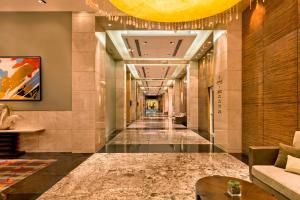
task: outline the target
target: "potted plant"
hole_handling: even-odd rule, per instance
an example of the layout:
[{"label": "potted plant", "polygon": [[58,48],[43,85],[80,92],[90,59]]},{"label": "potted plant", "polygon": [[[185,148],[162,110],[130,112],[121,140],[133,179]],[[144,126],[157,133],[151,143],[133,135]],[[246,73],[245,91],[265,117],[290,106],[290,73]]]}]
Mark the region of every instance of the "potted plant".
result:
[{"label": "potted plant", "polygon": [[228,194],[231,196],[241,196],[241,186],[239,181],[234,180],[230,180],[229,182],[228,180]]}]

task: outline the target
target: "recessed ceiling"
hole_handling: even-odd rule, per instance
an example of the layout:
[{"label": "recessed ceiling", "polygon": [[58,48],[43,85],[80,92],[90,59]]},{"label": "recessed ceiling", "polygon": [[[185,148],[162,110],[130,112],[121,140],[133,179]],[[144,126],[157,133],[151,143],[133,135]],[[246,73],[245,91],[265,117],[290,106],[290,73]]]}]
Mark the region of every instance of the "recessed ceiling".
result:
[{"label": "recessed ceiling", "polygon": [[140,87],[144,89],[147,96],[148,95],[159,95],[165,92],[164,88],[170,86],[175,78],[178,78],[181,74],[181,73],[185,71],[185,66],[187,65],[158,65],[160,64],[153,65],[150,64],[146,65],[134,65],[134,68],[130,68],[137,71],[138,79],[137,79],[140,83]]},{"label": "recessed ceiling", "polygon": [[142,65],[137,65],[136,68],[139,74],[140,78],[158,78],[165,79],[172,78],[173,73],[175,72],[177,66],[171,66],[163,65],[165,66],[149,65],[144,66]]},{"label": "recessed ceiling", "polygon": [[191,34],[189,35],[175,36],[170,35],[166,36],[139,36],[123,35],[122,37],[124,42],[129,50],[132,50],[128,53],[130,53],[131,58],[184,58],[188,50],[196,38],[197,34]]},{"label": "recessed ceiling", "polygon": [[189,61],[196,53],[200,47],[206,40],[212,32],[211,30],[203,31],[186,30],[184,31],[158,31],[150,30],[146,31],[130,30],[126,30],[116,31],[110,30],[106,32],[110,38],[121,56],[125,61],[134,60],[184,60]]}]

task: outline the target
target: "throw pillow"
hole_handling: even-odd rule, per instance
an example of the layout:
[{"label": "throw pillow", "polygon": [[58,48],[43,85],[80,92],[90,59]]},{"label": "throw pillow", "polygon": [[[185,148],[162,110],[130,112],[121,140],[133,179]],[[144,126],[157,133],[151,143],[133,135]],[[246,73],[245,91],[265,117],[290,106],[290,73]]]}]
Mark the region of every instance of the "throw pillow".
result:
[{"label": "throw pillow", "polygon": [[300,148],[300,131],[296,131],[294,136],[293,145],[294,147],[299,148]]},{"label": "throw pillow", "polygon": [[292,156],[288,155],[288,158],[285,171],[294,173],[299,174],[300,174],[300,159],[298,158],[296,158]]},{"label": "throw pillow", "polygon": [[275,163],[276,168],[277,167],[284,168],[286,167],[287,160],[287,156],[289,155],[298,158],[300,158],[300,148],[297,148],[283,144],[279,144],[279,151],[277,159]]}]

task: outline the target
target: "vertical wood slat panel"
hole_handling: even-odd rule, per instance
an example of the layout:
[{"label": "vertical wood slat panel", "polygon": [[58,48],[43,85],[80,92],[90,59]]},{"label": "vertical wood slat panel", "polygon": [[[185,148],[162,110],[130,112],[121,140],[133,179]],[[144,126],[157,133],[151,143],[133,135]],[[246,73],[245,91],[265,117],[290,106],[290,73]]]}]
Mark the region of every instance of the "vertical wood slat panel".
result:
[{"label": "vertical wood slat panel", "polygon": [[300,23],[298,19],[298,0],[284,0],[280,1],[266,1],[265,7],[266,11],[263,22],[252,27],[255,13],[255,9],[244,11],[243,16],[243,114],[243,152],[246,153],[249,145],[276,145],[280,142],[291,144],[294,132],[299,126],[298,113],[300,99],[298,91],[300,91],[299,84],[298,63],[300,63],[298,47],[299,45],[297,28]]},{"label": "vertical wood slat panel", "polygon": [[250,26],[252,18],[251,17],[253,10],[247,9],[243,14],[243,57],[242,64],[243,62],[242,73],[242,103],[243,101],[242,110],[242,147],[244,153],[248,153],[248,146],[253,145],[263,145],[263,73],[261,73],[263,70],[263,40],[261,39],[263,36],[263,26],[261,23],[254,28]]}]

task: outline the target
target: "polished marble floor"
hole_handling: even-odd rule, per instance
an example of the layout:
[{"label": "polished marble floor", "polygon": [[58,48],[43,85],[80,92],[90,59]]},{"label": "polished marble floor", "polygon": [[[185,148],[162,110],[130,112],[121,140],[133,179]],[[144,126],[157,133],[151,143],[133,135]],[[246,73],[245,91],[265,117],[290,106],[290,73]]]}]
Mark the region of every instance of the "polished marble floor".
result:
[{"label": "polished marble floor", "polygon": [[172,122],[167,116],[149,116],[136,121],[127,127],[127,129],[120,132],[118,132],[111,137],[110,140],[98,153],[200,153],[215,152],[220,153],[224,151],[216,146],[210,142],[210,138],[208,138],[204,135],[206,138],[202,137],[198,132],[193,131],[182,125],[174,124]]},{"label": "polished marble floor", "polygon": [[109,142],[96,154],[52,154],[46,153],[25,155],[24,158],[53,158],[59,161],[31,176],[8,189],[4,192],[9,200],[32,200],[38,198],[42,200],[67,200],[71,199],[90,200],[136,200],[140,199],[159,200],[191,200],[195,198],[195,184],[197,180],[205,176],[216,175],[230,176],[249,180],[248,166],[235,157],[226,153],[221,149],[214,145],[210,134],[176,126],[165,116],[151,116],[137,121],[129,126],[134,127],[121,131],[117,131],[109,137]]},{"label": "polished marble floor", "polygon": [[125,130],[120,133],[114,138],[108,143],[110,144],[211,144],[210,142],[193,131],[188,129],[182,130],[172,129],[170,130]]},{"label": "polished marble floor", "polygon": [[156,200],[162,200],[166,199],[173,200],[195,200],[195,183],[202,177],[213,175],[229,176],[249,180],[248,168],[245,164],[228,154],[224,153],[175,153],[167,154],[169,153],[123,154],[102,154],[96,153],[69,174],[38,199],[43,200],[63,200],[70,199],[93,200],[111,200],[115,199],[126,200],[143,200],[147,199]]},{"label": "polished marble floor", "polygon": [[130,124],[127,128],[130,129],[186,129],[186,126],[185,126],[181,124],[175,124],[171,121],[173,120],[166,117],[148,117],[141,120],[138,120]]}]

